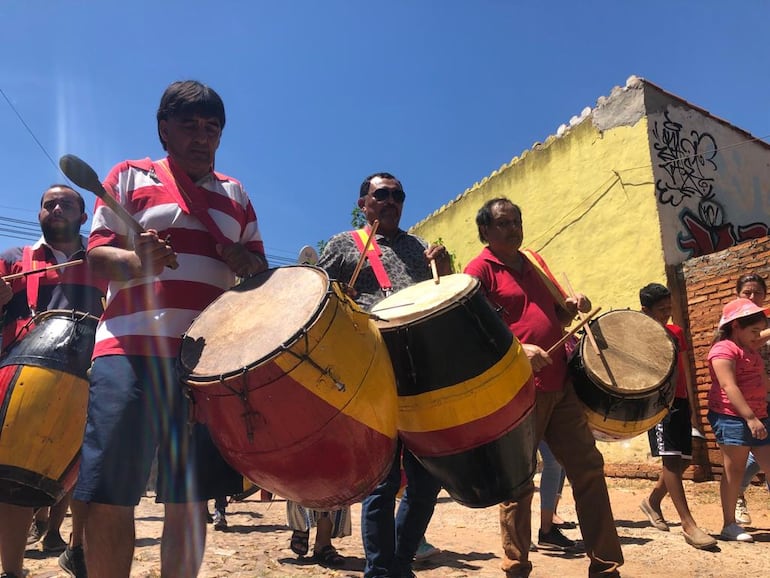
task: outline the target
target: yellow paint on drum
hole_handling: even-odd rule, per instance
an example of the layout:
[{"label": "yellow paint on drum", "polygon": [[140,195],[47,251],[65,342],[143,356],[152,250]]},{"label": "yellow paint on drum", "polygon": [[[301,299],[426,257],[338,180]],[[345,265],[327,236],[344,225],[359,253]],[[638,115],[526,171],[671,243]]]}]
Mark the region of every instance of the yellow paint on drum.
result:
[{"label": "yellow paint on drum", "polygon": [[[387,348],[378,330],[368,314],[361,310],[334,285],[333,289],[339,299],[328,299],[315,324],[307,330],[307,339],[300,338],[288,349],[295,354],[283,352],[272,361],[296,382],[325,402],[372,429],[392,439],[396,434],[396,396],[395,377]],[[313,361],[302,360],[297,357],[307,356]]]},{"label": "yellow paint on drum", "polygon": [[591,410],[586,410],[586,415],[589,426],[593,431],[599,434],[597,438],[606,441],[609,439],[624,439],[631,438],[646,432],[660,422],[669,411],[665,408],[654,416],[644,420],[629,422],[622,422],[617,420],[605,418]]},{"label": "yellow paint on drum", "polygon": [[[518,340],[514,339],[510,348],[498,362],[480,375],[452,386],[412,396],[402,396],[398,398],[398,423],[400,432],[428,432],[447,429],[474,422],[491,414],[508,404],[524,387],[532,373],[531,366]],[[499,378],[503,375],[511,387],[501,386]]]},{"label": "yellow paint on drum", "polygon": [[88,394],[88,383],[84,380],[63,372],[32,366],[22,366],[9,402],[0,439],[0,463],[41,474],[52,479],[58,479],[79,452],[84,432]]}]

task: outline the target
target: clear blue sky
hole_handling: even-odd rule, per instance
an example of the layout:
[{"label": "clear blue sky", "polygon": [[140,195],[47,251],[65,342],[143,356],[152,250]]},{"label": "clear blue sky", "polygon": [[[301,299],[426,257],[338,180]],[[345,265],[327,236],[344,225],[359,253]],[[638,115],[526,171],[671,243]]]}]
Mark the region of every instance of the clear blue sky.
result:
[{"label": "clear blue sky", "polygon": [[[581,1],[451,0],[257,0],[205,2],[197,0],[1,0],[0,88],[53,159],[70,152],[88,161],[103,178],[111,166],[127,158],[162,157],[154,116],[162,90],[173,80],[194,78],[213,86],[225,100],[227,120],[216,168],[243,181],[257,210],[269,257],[275,265],[295,260],[299,249],[348,228],[359,184],[368,173],[385,170],[400,177],[408,194],[401,225],[407,228],[549,134],[634,73],[760,137],[770,135],[770,46],[767,39],[770,5],[766,0],[733,3],[720,0]],[[0,182],[0,249],[22,243],[7,231],[27,230],[26,241],[37,236],[35,223],[40,194],[51,183],[63,180],[6,101],[0,95],[0,131],[3,178]],[[89,212],[95,197],[85,192]]]}]

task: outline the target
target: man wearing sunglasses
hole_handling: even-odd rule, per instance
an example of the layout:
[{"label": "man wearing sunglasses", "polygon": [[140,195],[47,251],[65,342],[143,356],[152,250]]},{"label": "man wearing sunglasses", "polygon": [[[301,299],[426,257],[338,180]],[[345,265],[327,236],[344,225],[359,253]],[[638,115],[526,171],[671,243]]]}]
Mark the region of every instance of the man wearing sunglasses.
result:
[{"label": "man wearing sunglasses", "polygon": [[[440,275],[451,274],[451,261],[444,246],[430,245],[423,240],[402,230],[399,226],[405,195],[401,182],[389,173],[376,173],[365,178],[359,190],[358,204],[366,218],[367,226],[363,231],[344,232],[332,237],[323,250],[318,265],[324,268],[331,278],[347,283],[351,278],[374,222],[379,222],[373,241],[367,251],[367,260],[353,286],[347,291],[362,308],[368,310],[390,293],[431,278],[429,261],[434,258]],[[413,578],[412,563],[422,537],[433,514],[440,483],[422,467],[412,453],[403,448],[403,466],[409,483],[396,513],[395,503],[401,480],[402,445],[400,441],[388,476],[362,502],[362,536],[366,560],[364,578]]]}]

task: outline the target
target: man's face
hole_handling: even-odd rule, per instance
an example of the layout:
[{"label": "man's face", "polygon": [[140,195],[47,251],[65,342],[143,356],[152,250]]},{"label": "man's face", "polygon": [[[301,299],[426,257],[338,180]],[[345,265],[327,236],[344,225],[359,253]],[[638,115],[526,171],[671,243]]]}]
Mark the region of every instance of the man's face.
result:
[{"label": "man's face", "polygon": [[670,296],[660,300],[651,306],[642,308],[644,313],[651,317],[661,325],[666,325],[671,316],[672,308]]},{"label": "man's face", "polygon": [[[386,236],[393,235],[398,229],[403,206],[403,190],[399,182],[394,179],[387,179],[380,177],[373,177],[369,184],[369,191],[367,195],[359,198],[359,205],[364,213],[369,224],[372,224],[375,220],[379,220],[378,232]],[[400,200],[393,198],[398,196]]]},{"label": "man's face", "polygon": [[197,180],[208,174],[214,164],[215,154],[220,142],[222,128],[219,119],[215,117],[202,117],[198,115],[190,117],[173,117],[159,122],[159,131],[166,145],[168,153],[174,160],[193,180]]},{"label": "man's face", "polygon": [[45,192],[39,214],[39,222],[46,241],[50,244],[73,242],[79,238],[80,227],[85,223],[87,216],[81,209],[79,198],[73,190],[61,187],[54,187]]},{"label": "man's face", "polygon": [[504,255],[510,255],[516,252],[521,246],[523,239],[523,227],[521,215],[513,206],[507,203],[497,203],[490,208],[492,217],[490,225],[481,227],[481,232],[493,253]]}]

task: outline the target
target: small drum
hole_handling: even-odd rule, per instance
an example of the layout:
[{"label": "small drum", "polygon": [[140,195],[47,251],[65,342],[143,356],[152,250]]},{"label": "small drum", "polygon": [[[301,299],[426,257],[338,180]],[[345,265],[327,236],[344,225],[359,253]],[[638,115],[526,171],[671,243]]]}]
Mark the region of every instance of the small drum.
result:
[{"label": "small drum", "polygon": [[180,374],[191,389],[197,419],[207,425],[220,452],[232,466],[257,485],[312,509],[331,509],[363,499],[384,478],[394,461],[396,440],[396,403],[395,380],[388,352],[370,316],[359,309],[321,269],[309,266],[291,266],[264,271],[223,294],[201,313],[185,334],[179,356]]},{"label": "small drum", "polygon": [[441,277],[439,285],[432,280],[416,284],[387,297],[372,309],[391,355],[398,389],[398,429],[405,444],[457,502],[470,507],[485,507],[504,501],[517,499],[529,485],[535,471],[535,440],[534,389],[531,367],[520,344],[480,291],[480,283],[470,275],[457,274]]},{"label": "small drum", "polygon": [[588,423],[598,441],[620,441],[634,437],[647,431],[664,418],[673,402],[675,391],[675,381],[673,377],[677,359],[677,346],[666,329],[650,317],[640,312],[628,310],[619,310],[606,313],[588,323],[602,355],[597,355],[587,338],[583,336],[570,361],[570,366],[576,393],[586,407]]},{"label": "small drum", "polygon": [[0,501],[20,506],[42,507],[54,504],[74,486],[77,476],[82,439],[85,428],[89,386],[86,375],[91,363],[97,319],[89,314],[70,311],[50,310],[35,316],[33,329],[19,341],[11,345],[0,361]]}]

